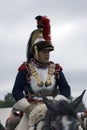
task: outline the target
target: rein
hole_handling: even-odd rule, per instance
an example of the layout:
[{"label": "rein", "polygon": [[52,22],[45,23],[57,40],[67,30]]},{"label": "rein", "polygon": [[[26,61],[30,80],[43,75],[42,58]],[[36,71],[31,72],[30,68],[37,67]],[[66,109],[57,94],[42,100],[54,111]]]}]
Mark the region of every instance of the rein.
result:
[{"label": "rein", "polygon": [[[44,122],[44,119],[39,121],[35,124],[34,129],[34,130],[38,130],[38,124],[39,126],[40,122]],[[42,128],[44,126],[43,124]]]}]

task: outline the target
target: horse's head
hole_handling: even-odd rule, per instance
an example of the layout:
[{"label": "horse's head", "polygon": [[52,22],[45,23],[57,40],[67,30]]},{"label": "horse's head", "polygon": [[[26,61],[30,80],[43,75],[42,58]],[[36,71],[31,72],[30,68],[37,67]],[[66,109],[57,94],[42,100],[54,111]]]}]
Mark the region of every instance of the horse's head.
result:
[{"label": "horse's head", "polygon": [[46,105],[48,109],[47,114],[46,112],[45,124],[42,129],[43,130],[72,130],[70,129],[75,130],[79,130],[78,126],[80,125],[79,121],[77,117],[77,115],[75,111],[75,107],[76,109],[80,103],[81,102],[85,92],[85,89],[80,96],[79,96],[74,100],[70,102],[69,100],[64,97],[62,98],[64,99],[60,98],[59,97],[58,101],[52,101],[46,98],[44,94],[42,92],[41,95],[42,97],[44,102]]}]

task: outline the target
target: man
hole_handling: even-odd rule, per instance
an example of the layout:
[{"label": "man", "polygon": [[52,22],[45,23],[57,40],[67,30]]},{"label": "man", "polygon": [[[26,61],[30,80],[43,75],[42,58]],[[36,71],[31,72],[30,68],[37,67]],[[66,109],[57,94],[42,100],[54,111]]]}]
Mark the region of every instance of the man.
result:
[{"label": "man", "polygon": [[19,126],[19,129],[27,130],[29,128],[28,123],[29,116],[28,116],[30,112],[37,103],[42,103],[42,100],[40,96],[40,91],[41,91],[48,97],[52,99],[58,94],[61,94],[65,96],[65,97],[69,97],[70,95],[70,87],[68,84],[62,71],[62,67],[58,64],[53,63],[55,62],[50,61],[50,52],[54,50],[54,48],[51,42],[50,31],[50,20],[45,16],[38,16],[36,17],[37,23],[37,29],[32,32],[29,39],[27,47],[27,61],[25,62],[19,67],[18,72],[14,85],[12,93],[17,102],[13,107],[14,110],[18,110],[23,112],[24,113],[20,123],[21,125],[21,129]]}]

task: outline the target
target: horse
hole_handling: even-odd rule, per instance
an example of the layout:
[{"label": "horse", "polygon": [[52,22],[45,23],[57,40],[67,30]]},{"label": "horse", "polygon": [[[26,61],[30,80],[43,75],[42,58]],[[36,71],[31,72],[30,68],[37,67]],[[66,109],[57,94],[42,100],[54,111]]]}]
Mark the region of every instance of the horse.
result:
[{"label": "horse", "polygon": [[[76,112],[75,111],[75,110],[78,106],[82,100],[86,90],[84,90],[81,95],[76,98],[77,99],[72,100],[72,101],[68,99],[62,95],[59,95],[54,98],[54,100],[51,100],[46,97],[44,93],[40,92],[41,96],[42,96],[43,102],[42,104],[38,104],[32,111],[29,116],[29,122],[26,123],[29,123],[29,127],[28,130],[83,130],[83,129],[79,120]],[[16,126],[16,129],[14,130],[19,130]],[[19,125],[21,129],[20,122],[19,124]]]},{"label": "horse", "polygon": [[[76,98],[75,100],[71,101],[64,97],[65,96],[59,95],[58,95],[54,101],[50,100],[41,92],[41,95],[45,104],[39,105],[33,110],[31,116],[30,114],[30,118],[31,122],[30,120],[31,128],[30,126],[29,130],[83,130],[83,128],[82,128],[76,112],[75,111],[75,110],[78,106],[82,100],[83,96],[84,96],[85,90],[84,90],[81,95]],[[36,115],[35,111],[37,111],[38,114]],[[44,112],[41,111],[43,108]],[[41,106],[41,110],[40,108]],[[44,115],[45,113],[45,117]]]},{"label": "horse", "polygon": [[48,108],[45,119],[45,123],[42,129],[45,130],[72,130],[70,129],[75,130],[79,130],[79,127],[81,130],[81,126],[76,113],[75,110],[78,106],[81,101],[83,96],[85,92],[85,90],[80,96],[73,101],[71,102],[68,101],[63,99],[62,101],[62,98],[56,102],[53,102],[49,100],[42,94],[43,100],[47,107]]}]

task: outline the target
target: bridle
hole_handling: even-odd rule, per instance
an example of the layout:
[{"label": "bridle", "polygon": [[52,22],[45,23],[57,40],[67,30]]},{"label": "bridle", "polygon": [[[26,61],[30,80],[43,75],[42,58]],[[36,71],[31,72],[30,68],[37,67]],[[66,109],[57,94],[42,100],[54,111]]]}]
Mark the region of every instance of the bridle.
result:
[{"label": "bridle", "polygon": [[[34,130],[38,130],[38,124],[39,126],[40,122],[44,122],[44,118],[43,120],[41,120],[36,123],[35,122],[34,129]],[[42,127],[44,126],[43,124]]]},{"label": "bridle", "polygon": [[[38,130],[38,125],[41,123],[39,122],[43,122],[42,129],[40,130],[53,130],[51,127],[51,116],[49,112],[49,116],[48,116],[46,124],[45,123],[45,119],[41,120],[34,125],[34,130]],[[44,129],[45,128],[47,129]]]}]

